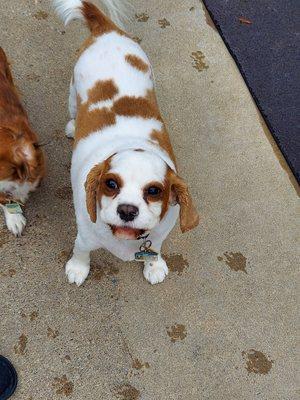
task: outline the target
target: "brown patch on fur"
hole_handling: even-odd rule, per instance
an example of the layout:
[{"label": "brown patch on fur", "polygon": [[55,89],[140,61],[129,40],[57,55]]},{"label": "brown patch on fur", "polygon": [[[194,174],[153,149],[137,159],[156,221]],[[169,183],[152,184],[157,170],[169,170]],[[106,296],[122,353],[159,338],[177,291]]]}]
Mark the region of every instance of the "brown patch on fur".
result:
[{"label": "brown patch on fur", "polygon": [[145,73],[149,71],[149,65],[145,62],[139,57],[135,55],[127,54],[125,57],[126,62],[130,64],[132,66],[140,71]]},{"label": "brown patch on fur", "polygon": [[134,116],[139,116],[146,119],[155,118],[153,119],[162,120],[158,109],[153,107],[151,103],[147,98],[143,97],[136,97],[124,96],[119,99],[114,103],[113,107],[113,111],[118,115],[129,116],[133,117]]},{"label": "brown patch on fur", "polygon": [[[19,183],[25,181],[32,182],[40,181],[44,174],[44,158],[43,153],[37,143],[37,137],[30,127],[27,115],[21,103],[14,83],[6,56],[1,47],[0,49],[0,180],[11,180]],[[5,197],[2,193],[0,198]]]},{"label": "brown patch on fur", "polygon": [[118,94],[118,89],[114,83],[113,80],[107,80],[105,81],[100,81],[96,82],[92,89],[91,88],[88,92],[88,101],[91,105],[100,101],[110,100],[111,99]]},{"label": "brown patch on fur", "polygon": [[159,131],[155,130],[151,133],[151,139],[159,144],[160,147],[167,152],[171,159],[174,163],[176,168],[176,161],[175,156],[170,139],[168,133],[165,128],[164,126],[162,130],[163,131]]},{"label": "brown patch on fur", "polygon": [[119,92],[117,88],[112,80],[108,80],[104,81],[98,81],[88,92],[88,102],[82,103],[80,98],[78,95],[77,104],[78,111],[76,117],[75,146],[79,140],[87,136],[92,132],[103,129],[104,127],[114,125],[116,121],[114,112],[106,107],[90,111],[89,108],[92,104],[111,99]]},{"label": "brown patch on fur", "polygon": [[113,31],[115,31],[121,34],[126,34],[122,30],[115,25],[104,13],[93,4],[84,0],[81,8],[84,16],[86,20],[88,26],[93,36],[98,36]]}]

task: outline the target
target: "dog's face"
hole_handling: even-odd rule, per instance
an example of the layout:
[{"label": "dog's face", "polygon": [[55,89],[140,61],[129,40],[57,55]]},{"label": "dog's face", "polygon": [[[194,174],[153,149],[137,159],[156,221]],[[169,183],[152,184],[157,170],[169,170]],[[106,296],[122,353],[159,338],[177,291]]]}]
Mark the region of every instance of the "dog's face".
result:
[{"label": "dog's face", "polygon": [[0,181],[4,180],[18,182],[30,181],[33,182],[42,177],[44,172],[44,163],[43,154],[37,143],[33,142],[30,138],[26,138],[21,134],[17,134],[5,128],[0,128]]},{"label": "dog's face", "polygon": [[[178,202],[181,207],[180,217],[182,231],[186,231],[196,226],[199,219],[184,181],[175,174],[160,157],[152,153],[141,150],[128,150],[117,154],[92,169],[88,175],[86,183],[87,207],[92,222],[96,222],[98,217],[109,226],[116,237],[124,239],[136,239],[159,224],[170,206],[174,205]],[[97,216],[97,202],[100,210]]]}]

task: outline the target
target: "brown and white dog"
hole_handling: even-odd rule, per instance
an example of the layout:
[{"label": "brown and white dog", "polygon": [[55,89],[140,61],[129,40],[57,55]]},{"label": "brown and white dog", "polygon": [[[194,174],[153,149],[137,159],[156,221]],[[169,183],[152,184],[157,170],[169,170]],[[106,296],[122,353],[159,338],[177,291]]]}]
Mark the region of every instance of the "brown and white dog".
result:
[{"label": "brown and white dog", "polygon": [[29,192],[35,190],[44,175],[44,158],[43,153],[38,144],[37,137],[30,126],[27,115],[21,104],[17,91],[14,85],[12,76],[6,56],[2,48],[0,48],[0,207],[4,212],[7,228],[16,236],[21,235],[26,223],[20,204],[24,205],[28,197]]},{"label": "brown and white dog", "polygon": [[[66,273],[70,283],[82,284],[88,275],[90,267],[90,251],[103,247],[122,260],[132,260],[142,256],[144,263],[144,277],[153,284],[163,281],[168,272],[167,266],[160,254],[162,243],[173,227],[179,214],[181,229],[184,233],[198,225],[199,219],[186,184],[177,174],[174,155],[168,135],[158,107],[154,91],[154,85],[150,62],[140,46],[120,29],[94,5],[87,1],[75,0],[54,0],[56,10],[66,24],[75,18],[85,20],[92,34],[85,43],[75,66],[70,88],[69,107],[71,118],[66,127],[66,136],[75,137],[71,173],[74,201],[78,230],[73,255],[66,265]],[[106,7],[114,12],[118,11],[123,3],[119,0],[102,0]],[[147,236],[148,242],[143,241],[139,238]],[[151,248],[152,252],[147,249],[147,243]]]}]

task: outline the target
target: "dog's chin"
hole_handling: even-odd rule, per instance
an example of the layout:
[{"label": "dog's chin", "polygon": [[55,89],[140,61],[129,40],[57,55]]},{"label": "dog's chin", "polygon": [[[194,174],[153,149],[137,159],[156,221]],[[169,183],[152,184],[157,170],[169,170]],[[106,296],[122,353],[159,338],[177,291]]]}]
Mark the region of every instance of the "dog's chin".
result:
[{"label": "dog's chin", "polygon": [[131,227],[125,226],[121,226],[109,225],[111,229],[114,236],[120,239],[131,240],[136,240],[138,239],[144,234],[146,230],[133,228]]}]

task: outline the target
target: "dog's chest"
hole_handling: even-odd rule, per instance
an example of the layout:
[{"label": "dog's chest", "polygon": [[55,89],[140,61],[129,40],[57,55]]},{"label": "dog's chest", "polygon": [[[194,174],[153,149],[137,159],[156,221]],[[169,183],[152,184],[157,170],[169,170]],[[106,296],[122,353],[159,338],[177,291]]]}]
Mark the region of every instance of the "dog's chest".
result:
[{"label": "dog's chest", "polygon": [[36,190],[37,182],[34,183],[26,182],[21,183],[7,180],[2,180],[4,181],[0,181],[0,192],[7,194],[11,196],[13,200],[18,200],[22,202],[24,202],[27,200],[29,192]]}]

